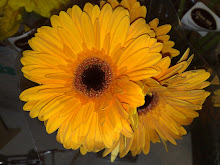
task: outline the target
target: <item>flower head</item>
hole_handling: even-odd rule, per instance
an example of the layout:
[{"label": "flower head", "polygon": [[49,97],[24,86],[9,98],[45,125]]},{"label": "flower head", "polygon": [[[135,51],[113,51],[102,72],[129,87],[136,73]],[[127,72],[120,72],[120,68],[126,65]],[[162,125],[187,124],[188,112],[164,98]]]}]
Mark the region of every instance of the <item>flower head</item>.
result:
[{"label": "flower head", "polygon": [[163,142],[170,141],[171,143],[176,145],[175,139],[181,139],[181,137],[187,133],[182,125],[187,125],[191,123],[195,117],[200,116],[196,111],[201,109],[203,103],[210,93],[202,89],[206,87],[211,83],[205,81],[209,78],[210,74],[204,70],[199,70],[185,71],[194,56],[192,56],[187,60],[189,49],[187,50],[177,64],[170,67],[170,58],[166,57],[162,59],[156,64],[163,71],[158,75],[142,81],[144,88],[143,90],[145,95],[145,103],[142,107],[135,108],[139,114],[134,114],[133,119],[133,127],[137,127],[134,131],[134,135],[132,138],[128,138],[121,136],[119,141],[115,143],[113,147],[108,149],[104,152],[104,156],[113,151],[119,146],[121,147],[119,151],[121,157],[125,156],[130,150],[133,156],[141,153],[148,154],[150,147],[150,142],[156,143],[161,141]]},{"label": "flower head", "polygon": [[[39,84],[38,86],[28,89],[21,93],[20,99],[27,102],[22,109],[29,111],[32,118],[36,117],[40,120],[45,122],[47,132],[52,133],[58,129],[57,140],[67,148],[76,149],[80,147],[83,154],[88,151],[92,151],[96,152],[106,147],[110,148],[120,138],[120,134],[130,138],[134,135],[130,123],[129,116],[137,113],[137,111],[131,111],[130,107],[138,107],[144,104],[144,95],[141,88],[138,84],[139,80],[146,79],[159,74],[161,70],[158,66],[154,66],[161,58],[162,43],[157,42],[156,38],[152,38],[144,32],[151,30],[143,19],[138,19],[131,24],[129,11],[122,7],[116,7],[114,10],[111,5],[107,3],[100,9],[98,6],[87,3],[84,7],[83,11],[76,5],[69,9],[65,12],[61,11],[58,17],[55,15],[51,17],[51,21],[52,27],[42,27],[38,29],[36,35],[28,42],[33,50],[24,52],[21,61],[23,65],[22,71],[26,78]],[[145,28],[141,31],[135,31],[134,28],[141,24]]]}]

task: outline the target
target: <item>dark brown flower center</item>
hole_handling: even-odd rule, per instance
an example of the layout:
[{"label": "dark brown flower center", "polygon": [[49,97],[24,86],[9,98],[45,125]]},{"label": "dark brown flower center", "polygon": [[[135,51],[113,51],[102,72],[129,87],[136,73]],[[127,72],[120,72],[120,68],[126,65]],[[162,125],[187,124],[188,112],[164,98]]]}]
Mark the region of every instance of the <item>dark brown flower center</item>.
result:
[{"label": "dark brown flower center", "polygon": [[145,104],[137,108],[137,111],[140,116],[143,112],[145,114],[152,110],[153,110],[153,109],[156,105],[158,102],[158,97],[156,93],[151,94],[153,95],[145,95]]},{"label": "dark brown flower center", "polygon": [[97,97],[103,94],[103,93],[109,86],[112,80],[112,71],[108,63],[105,61],[95,57],[91,58],[89,58],[85,60],[78,66],[76,71],[74,84],[77,90],[81,91],[82,92],[86,95],[90,97]]}]

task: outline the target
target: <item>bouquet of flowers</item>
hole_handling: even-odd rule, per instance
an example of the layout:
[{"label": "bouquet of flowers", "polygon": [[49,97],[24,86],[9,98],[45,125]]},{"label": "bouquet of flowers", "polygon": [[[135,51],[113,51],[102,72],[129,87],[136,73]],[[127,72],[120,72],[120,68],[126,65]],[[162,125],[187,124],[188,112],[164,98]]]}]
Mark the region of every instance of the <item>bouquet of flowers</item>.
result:
[{"label": "bouquet of flowers", "polygon": [[[146,22],[147,9],[135,0],[122,0],[119,4],[118,0],[101,1],[99,5],[94,5],[90,3],[86,3],[83,9],[76,5],[66,11],[62,11],[58,14],[50,17],[51,26],[43,26],[37,29],[37,33],[28,42],[32,50],[25,50],[21,59],[23,65],[22,70],[24,77],[40,85],[24,90],[20,95],[21,100],[27,102],[23,107],[23,111],[30,111],[31,118],[37,118],[45,123],[47,133],[57,132],[57,140],[67,149],[79,150],[83,155],[89,152],[97,152],[104,150],[103,157],[111,153],[113,162],[117,155],[124,157],[130,150],[133,156],[143,153],[148,154],[150,150],[150,143],[164,142],[165,147],[167,140],[176,146],[176,139],[180,139],[187,133],[183,126],[188,125],[199,115],[197,111],[201,109],[204,102],[210,93],[203,89],[211,84],[207,80],[211,74],[203,69],[185,71],[193,59],[193,55],[189,56],[191,50],[187,49],[180,57],[180,52],[172,47],[176,44],[170,40],[168,33],[172,28],[169,24],[159,26],[159,19],[156,18],[150,22]],[[180,58],[175,65],[170,65],[173,57]]]}]

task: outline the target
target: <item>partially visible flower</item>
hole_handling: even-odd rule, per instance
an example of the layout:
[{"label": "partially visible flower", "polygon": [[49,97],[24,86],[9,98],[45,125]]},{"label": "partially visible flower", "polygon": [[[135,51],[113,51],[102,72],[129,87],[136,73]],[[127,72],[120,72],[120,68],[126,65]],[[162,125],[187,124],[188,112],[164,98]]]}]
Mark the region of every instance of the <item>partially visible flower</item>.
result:
[{"label": "partially visible flower", "polygon": [[[116,0],[107,0],[108,3],[110,3],[113,9],[119,6],[122,6],[129,10],[130,16],[130,21],[131,23],[135,21],[136,19],[141,18],[145,18],[146,16],[147,10],[145,6],[141,6],[140,2],[139,2],[136,0],[122,0],[120,3]],[[102,7],[106,2],[107,1],[100,1],[100,7]]]},{"label": "partially visible flower", "polygon": [[[179,50],[173,48],[173,46],[176,44],[172,41],[170,39],[169,41],[170,37],[167,33],[171,30],[171,25],[168,24],[164,25],[158,27],[159,23],[159,19],[157,18],[153,20],[148,24],[153,32],[155,33],[150,32],[149,35],[156,38],[159,42],[163,43],[163,48],[161,52],[164,58],[166,56],[172,57],[171,58],[179,55],[180,54]],[[141,6],[140,4],[141,3],[136,0],[122,0],[120,3],[116,0],[109,0],[105,1],[101,1],[100,4],[101,8],[104,4],[109,3],[110,3],[113,8],[115,8],[119,6],[122,6],[124,7],[129,10],[131,23],[138,18],[146,18],[147,10],[145,6]],[[140,25],[137,29],[141,27]]]},{"label": "partially visible flower", "polygon": [[163,57],[168,56],[171,58],[178,56],[180,54],[179,50],[173,48],[173,47],[175,44],[176,43],[170,40],[170,36],[167,34],[171,29],[171,25],[168,24],[164,25],[158,26],[159,22],[159,20],[160,19],[156,18],[149,23],[149,24],[151,28],[152,29],[153,29],[155,33],[155,37],[157,38],[159,42],[163,43],[163,48],[161,52],[163,56]]},{"label": "partially visible flower", "polygon": [[21,13],[23,6],[27,12],[32,12],[32,11],[44,17],[48,17],[48,18],[57,10],[71,0],[1,0],[0,3],[0,40],[2,40],[15,34],[17,31],[22,21],[22,15]]},{"label": "partially visible flower", "polygon": [[176,145],[175,139],[180,139],[187,133],[182,125],[187,125],[191,123],[195,117],[200,116],[196,111],[201,109],[203,103],[210,93],[202,89],[206,87],[211,83],[205,81],[209,78],[210,74],[204,70],[193,70],[184,72],[190,63],[193,57],[192,55],[188,60],[189,48],[176,65],[169,67],[171,61],[169,57],[165,57],[158,62],[156,66],[161,68],[162,72],[158,75],[142,81],[144,88],[143,90],[145,95],[145,103],[142,107],[134,108],[138,111],[138,115],[134,113],[133,120],[133,127],[138,127],[134,130],[134,134],[133,138],[128,138],[121,136],[119,141],[111,148],[105,150],[104,156],[111,152],[119,152],[121,157],[125,156],[130,150],[133,156],[141,153],[148,154],[150,147],[150,142],[156,143],[162,141],[166,145],[165,141],[169,141],[173,144]]},{"label": "partially visible flower", "polygon": [[22,17],[19,10],[13,10],[7,5],[6,4],[4,5],[0,4],[2,5],[2,8],[0,8],[0,40],[2,40],[7,37],[9,37],[15,34],[17,31],[19,27],[22,20]]},{"label": "partially visible flower", "polygon": [[133,131],[130,126],[129,116],[137,113],[137,111],[131,111],[130,107],[137,107],[144,104],[144,95],[137,81],[158,75],[161,71],[159,67],[154,66],[161,58],[160,52],[163,45],[154,38],[152,38],[144,32],[150,30],[149,26],[138,31],[134,30],[137,24],[143,25],[147,23],[141,17],[131,24],[129,11],[122,7],[112,8],[110,4],[106,4],[100,9],[97,5],[93,6],[91,3],[87,3],[84,7],[83,11],[76,5],[69,9],[65,12],[61,11],[58,17],[55,15],[51,17],[51,21],[52,27],[42,27],[38,29],[36,35],[28,42],[33,50],[24,52],[21,61],[23,65],[22,71],[26,78],[41,85],[26,90],[21,93],[20,99],[27,102],[22,109],[29,111],[32,118],[38,117],[38,119],[45,122],[47,132],[52,133],[58,129],[57,139],[66,148],[79,149],[84,154],[88,151],[96,152],[106,147],[110,148],[120,138],[120,134],[131,138],[133,135]]},{"label": "partially visible flower", "polygon": [[71,0],[8,0],[8,5],[14,10],[18,10],[19,8],[24,7],[27,12],[31,12],[33,11],[40,15],[44,17],[48,17],[49,18],[53,13],[54,12],[58,9],[64,5]]}]

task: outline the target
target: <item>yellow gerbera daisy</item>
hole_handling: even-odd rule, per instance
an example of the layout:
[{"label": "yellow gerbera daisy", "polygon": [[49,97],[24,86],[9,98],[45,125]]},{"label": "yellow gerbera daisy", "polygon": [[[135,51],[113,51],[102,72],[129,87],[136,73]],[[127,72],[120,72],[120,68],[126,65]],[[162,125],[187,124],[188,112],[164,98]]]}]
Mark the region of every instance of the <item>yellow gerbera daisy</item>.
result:
[{"label": "yellow gerbera daisy", "polygon": [[[140,154],[142,150],[144,154],[148,154],[150,147],[150,140],[154,143],[162,141],[163,142],[170,141],[171,143],[176,145],[175,139],[179,139],[187,133],[182,125],[187,125],[191,123],[193,119],[199,115],[196,111],[201,109],[203,103],[210,93],[202,89],[206,87],[211,83],[204,81],[209,78],[210,74],[204,70],[193,70],[184,72],[192,60],[193,56],[186,60],[189,53],[189,48],[184,54],[177,64],[169,68],[171,60],[168,56],[160,60],[156,65],[161,68],[162,72],[153,78],[150,78],[142,81],[142,85],[144,86],[145,102],[143,106],[134,109],[139,112],[133,116],[133,127],[138,127],[134,131],[134,135],[132,138],[128,138],[121,136],[119,141],[115,143],[113,147],[105,150],[104,156],[111,152],[114,154],[120,152],[120,157],[125,156],[130,150],[133,156]],[[112,159],[114,159],[114,155]]]},{"label": "yellow gerbera daisy", "polygon": [[141,87],[135,82],[157,75],[160,71],[160,67],[152,66],[161,59],[161,55],[162,43],[157,42],[156,38],[152,38],[144,31],[134,31],[135,26],[139,24],[144,24],[143,19],[137,20],[131,24],[128,11],[122,7],[118,7],[114,9],[108,3],[103,6],[101,10],[98,6],[87,3],[84,7],[83,11],[76,5],[66,11],[68,12],[61,11],[58,17],[55,15],[51,17],[51,21],[52,27],[42,27],[37,30],[35,37],[29,40],[29,44],[33,50],[24,52],[21,61],[24,66],[22,70],[26,78],[42,85],[28,89],[21,93],[20,99],[27,102],[22,109],[29,111],[32,118],[38,117],[38,119],[45,122],[47,132],[52,133],[58,129],[57,140],[67,148],[78,149],[81,145],[81,151],[84,155],[87,151],[92,151],[96,152],[106,147],[110,148],[119,138],[121,133],[126,137],[133,137],[133,131],[130,126],[129,115],[131,113],[129,107],[137,107],[144,104],[144,95]]},{"label": "yellow gerbera daisy", "polygon": [[171,25],[168,24],[164,25],[158,26],[159,22],[159,20],[160,19],[156,18],[150,22],[149,21],[150,28],[154,30],[155,34],[155,38],[157,38],[159,42],[163,43],[163,48],[161,52],[163,56],[163,57],[168,56],[172,58],[178,56],[180,54],[179,50],[173,48],[173,47],[175,44],[176,43],[170,40],[169,41],[170,37],[170,36],[166,34],[171,30]]},{"label": "yellow gerbera daisy", "polygon": [[[145,6],[141,6],[140,2],[139,2],[136,0],[122,0],[120,3],[116,0],[107,0],[108,3],[110,3],[113,9],[119,6],[122,6],[129,10],[130,16],[130,21],[131,23],[135,21],[136,19],[141,18],[145,18],[146,16],[147,10]],[[102,7],[105,3],[106,5],[106,1],[100,1],[100,6]]]}]

